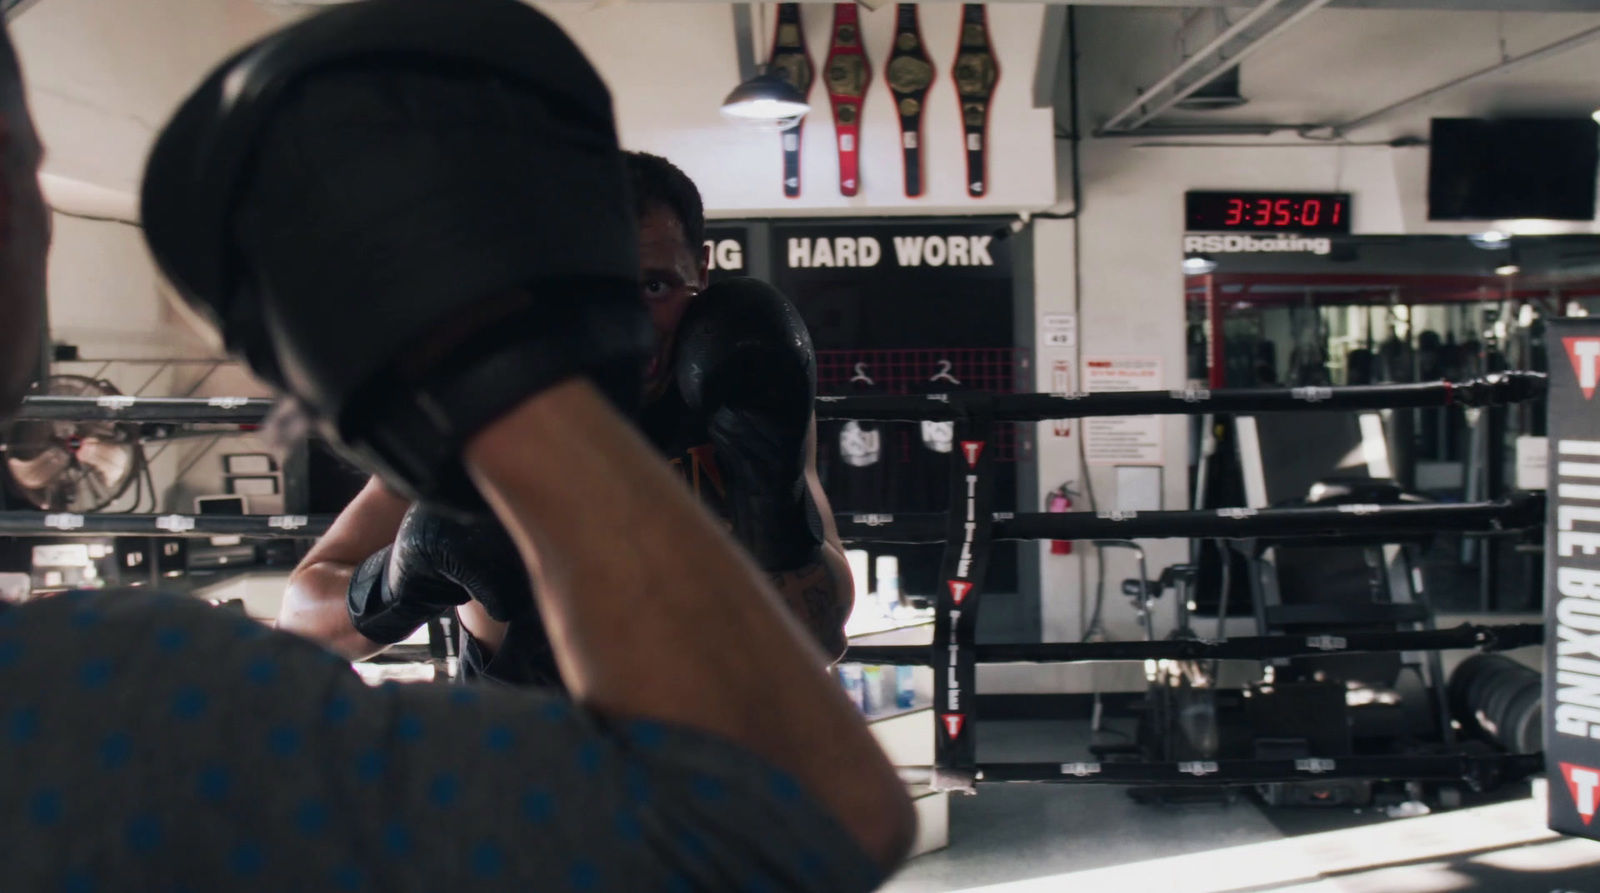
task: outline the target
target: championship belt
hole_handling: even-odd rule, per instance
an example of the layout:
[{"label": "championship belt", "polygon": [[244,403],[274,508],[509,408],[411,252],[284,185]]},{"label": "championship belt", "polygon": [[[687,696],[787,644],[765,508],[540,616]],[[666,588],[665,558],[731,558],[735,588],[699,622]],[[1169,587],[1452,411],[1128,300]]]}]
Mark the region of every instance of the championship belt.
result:
[{"label": "championship belt", "polygon": [[[800,3],[779,3],[773,49],[769,59],[769,72],[794,87],[803,98],[808,98],[814,78],[814,69],[806,47],[800,20]],[[803,120],[781,134],[784,153],[784,195],[793,198],[800,195],[800,149]]]},{"label": "championship belt", "polygon": [[934,70],[920,34],[917,7],[911,3],[897,4],[897,24],[890,57],[886,70],[887,83],[894,97],[899,118],[904,159],[905,193],[909,198],[923,195],[923,157],[921,145],[923,112],[926,95],[934,77]]},{"label": "championship belt", "polygon": [[863,49],[856,5],[852,3],[834,3],[833,29],[829,53],[825,61],[825,80],[832,107],[838,144],[841,194],[854,197],[859,191],[859,143],[861,106],[870,78],[870,68]]},{"label": "championship belt", "polygon": [[999,75],[999,67],[991,47],[987,28],[985,6],[981,4],[963,4],[961,36],[953,74],[961,107],[966,146],[969,195],[977,199],[987,194],[986,173],[986,134],[990,104]]}]

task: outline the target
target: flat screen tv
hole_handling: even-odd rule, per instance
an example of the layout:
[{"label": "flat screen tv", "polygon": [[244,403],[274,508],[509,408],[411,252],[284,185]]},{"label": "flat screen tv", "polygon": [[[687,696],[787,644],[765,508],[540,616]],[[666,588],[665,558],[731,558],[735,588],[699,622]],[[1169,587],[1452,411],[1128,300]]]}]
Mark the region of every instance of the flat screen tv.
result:
[{"label": "flat screen tv", "polygon": [[1436,118],[1432,120],[1428,195],[1430,220],[1493,220],[1525,218],[1568,220],[1594,220],[1597,165],[1600,160],[1600,124],[1585,117],[1508,119]]}]

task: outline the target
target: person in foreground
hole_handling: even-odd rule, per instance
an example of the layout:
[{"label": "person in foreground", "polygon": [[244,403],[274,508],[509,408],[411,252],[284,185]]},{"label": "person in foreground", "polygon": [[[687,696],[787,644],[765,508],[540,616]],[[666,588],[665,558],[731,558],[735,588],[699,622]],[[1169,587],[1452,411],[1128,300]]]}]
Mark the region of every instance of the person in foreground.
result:
[{"label": "person in foreground", "polygon": [[[833,661],[845,651],[844,626],[854,602],[850,571],[815,466],[815,359],[803,320],[779,290],[755,279],[732,279],[708,288],[703,206],[697,187],[680,169],[658,156],[625,152],[639,228],[640,298],[650,315],[657,341],[638,427],[771,577],[785,602]],[[561,680],[513,544],[495,522],[457,523],[425,506],[413,506],[373,479],[290,575],[277,628],[302,634],[354,659],[363,659],[409,636],[430,619],[455,610],[465,632],[461,649],[463,678],[556,687]]]},{"label": "person in foreground", "polygon": [[[341,448],[407,496],[463,514],[490,508],[523,555],[571,701],[520,690],[364,685],[343,660],[311,643],[195,601],[140,592],[73,593],[0,610],[0,863],[17,889],[277,889],[430,890],[456,885],[587,890],[872,890],[904,857],[916,824],[904,786],[763,574],[687,493],[627,420],[653,341],[638,298],[631,215],[606,92],[575,46],[541,14],[515,0],[368,0],[305,19],[226,62],[188,99],[160,136],[145,177],[143,217],[151,250],[185,301],[218,321],[228,345],[296,401]],[[39,313],[46,220],[36,178],[39,155],[12,58],[2,80],[8,230],[0,289],[8,319]],[[5,351],[34,352],[30,329],[4,328]],[[548,241],[533,257],[523,247],[532,234]]]}]

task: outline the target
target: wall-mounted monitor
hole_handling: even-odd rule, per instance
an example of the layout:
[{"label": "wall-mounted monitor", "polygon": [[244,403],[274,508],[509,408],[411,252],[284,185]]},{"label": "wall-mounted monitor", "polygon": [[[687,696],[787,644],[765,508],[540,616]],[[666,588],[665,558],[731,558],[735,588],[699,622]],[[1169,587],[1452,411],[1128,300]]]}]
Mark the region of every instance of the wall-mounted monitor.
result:
[{"label": "wall-mounted monitor", "polygon": [[1588,117],[1574,118],[1500,119],[1437,118],[1432,120],[1428,195],[1430,220],[1499,220],[1525,218],[1570,220],[1594,219],[1597,166],[1600,162],[1600,125]]}]

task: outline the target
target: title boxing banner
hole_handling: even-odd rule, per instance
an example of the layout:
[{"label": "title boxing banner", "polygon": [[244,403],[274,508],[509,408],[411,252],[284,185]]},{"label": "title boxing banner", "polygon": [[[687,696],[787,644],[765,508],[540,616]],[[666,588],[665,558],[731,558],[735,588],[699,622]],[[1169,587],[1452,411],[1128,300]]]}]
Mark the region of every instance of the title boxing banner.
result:
[{"label": "title boxing banner", "polygon": [[1600,722],[1600,403],[1593,399],[1600,380],[1600,319],[1562,319],[1549,322],[1548,457],[1549,495],[1546,542],[1546,644],[1544,746],[1549,792],[1548,825],[1554,831],[1600,840]]}]

